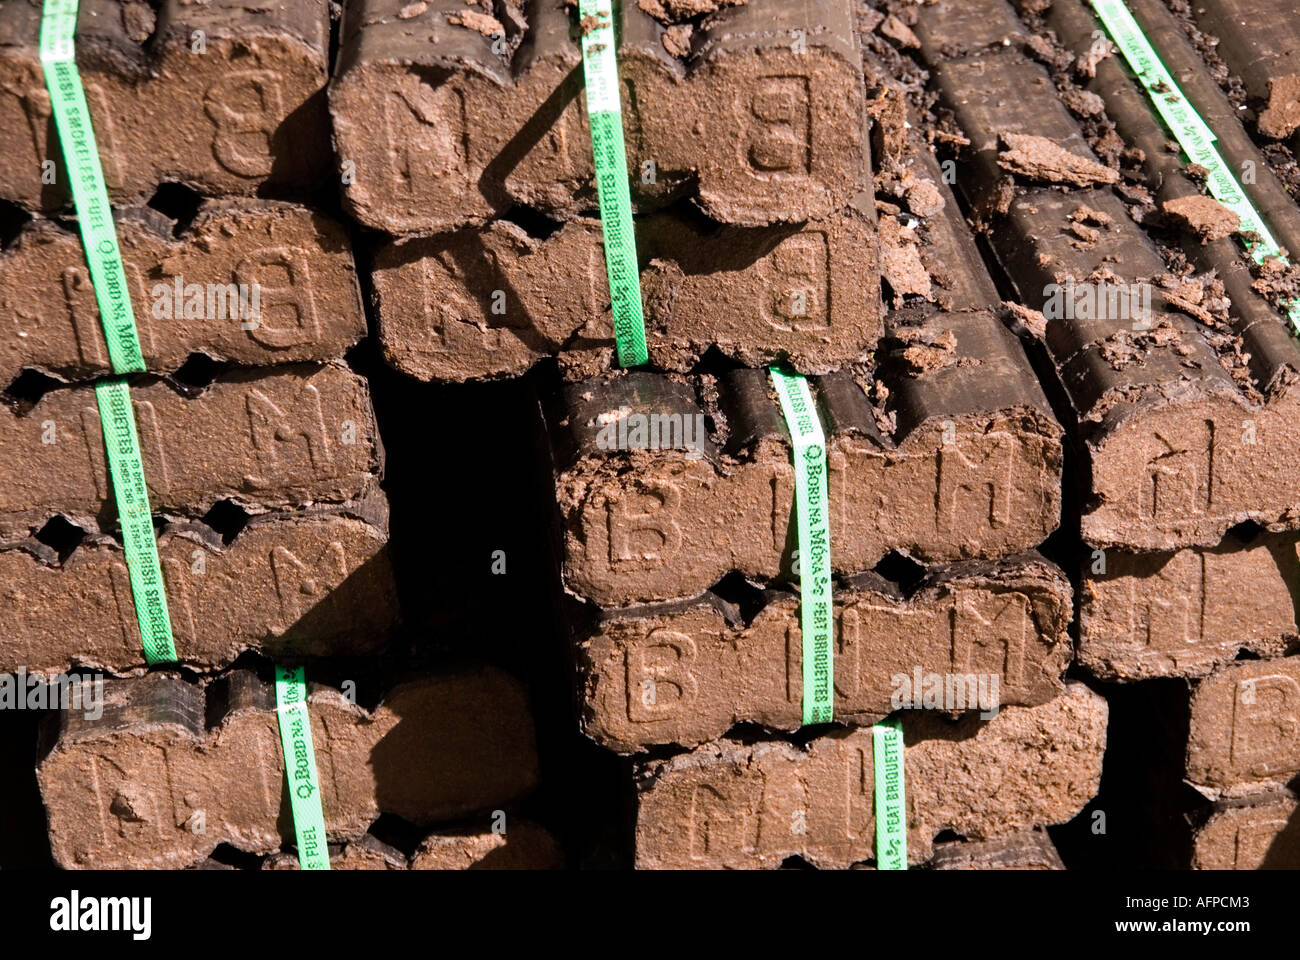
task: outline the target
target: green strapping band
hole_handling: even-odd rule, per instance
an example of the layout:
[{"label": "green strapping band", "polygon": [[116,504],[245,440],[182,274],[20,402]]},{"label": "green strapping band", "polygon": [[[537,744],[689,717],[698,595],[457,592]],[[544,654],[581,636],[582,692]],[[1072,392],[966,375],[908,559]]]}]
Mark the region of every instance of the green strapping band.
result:
[{"label": "green strapping band", "polygon": [[901,722],[897,717],[873,725],[873,755],[877,868],[883,870],[907,870],[907,865],[904,748]]},{"label": "green strapping band", "polygon": [[330,870],[330,864],[323,813],[320,800],[320,788],[311,729],[304,670],[301,666],[293,668],[276,666],[276,684],[277,713],[300,867],[304,870]]},{"label": "green strapping band", "polygon": [[588,110],[618,362],[624,368],[647,364],[648,358],[639,272],[632,215],[613,26],[611,0],[580,0],[579,15],[584,21],[594,17],[596,25],[584,33],[581,40]]},{"label": "green strapping band", "polygon": [[[45,0],[40,33],[40,56],[56,126],[69,175],[83,246],[107,343],[112,371],[119,376],[146,370],[142,354],[93,129],[75,57],[75,36],[79,0]],[[115,379],[95,384],[112,486],[120,520],[131,588],[146,659],[150,664],[177,660],[154,532],[133,408],[125,380]]]},{"label": "green strapping band", "polygon": [[808,383],[804,377],[772,367],[770,373],[793,444],[793,460],[795,472],[795,506],[799,551],[800,581],[800,622],[802,638],[803,724],[827,723],[833,719],[833,615],[826,443]]},{"label": "green strapping band", "polygon": [[[1090,0],[1094,9],[1167,126],[1191,161],[1209,170],[1207,185],[1212,196],[1219,202],[1234,211],[1240,219],[1239,233],[1255,233],[1260,240],[1246,243],[1248,251],[1257,263],[1271,257],[1282,258],[1280,247],[1229,166],[1215,146],[1216,136],[1184,94],[1138,23],[1122,0]],[[1300,335],[1300,300],[1296,300],[1288,307],[1288,316],[1296,333]]]},{"label": "green strapping band", "polygon": [[121,526],[130,584],[146,658],[150,664],[176,661],[176,656],[164,583],[162,578],[132,403],[126,382],[118,377],[96,382],[95,391],[107,452],[107,458]]}]

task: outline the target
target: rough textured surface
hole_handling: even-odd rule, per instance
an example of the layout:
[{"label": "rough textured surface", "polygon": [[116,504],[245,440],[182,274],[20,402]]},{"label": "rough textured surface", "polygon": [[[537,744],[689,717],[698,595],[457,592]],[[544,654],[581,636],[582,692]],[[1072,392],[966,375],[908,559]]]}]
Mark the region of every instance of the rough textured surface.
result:
[{"label": "rough textured surface", "polygon": [[486,869],[557,869],[563,866],[562,854],[554,838],[544,829],[528,821],[512,818],[505,834],[486,832],[455,834],[434,833],[425,839],[410,859],[410,868],[426,870]]},{"label": "rough textured surface", "polygon": [[1290,657],[1276,660],[1233,662],[1198,683],[1189,706],[1190,728],[1187,750],[1187,781],[1210,798],[1237,797],[1280,789],[1300,771],[1300,658]]},{"label": "rough textured surface", "polygon": [[[888,316],[872,398],[858,381],[846,375],[822,378],[815,387],[831,446],[832,562],[845,573],[867,570],[892,549],[928,562],[1017,553],[1037,546],[1059,523],[1060,430],[1018,341],[990,311],[1002,302],[933,155],[915,136],[903,138],[889,164],[888,187],[909,194],[915,184],[931,183],[944,203],[931,211],[918,235],[920,257],[935,283],[934,302],[909,301]],[[569,589],[606,606],[697,595],[733,568],[754,576],[773,576],[790,568],[792,477],[785,428],[763,372],[741,371],[695,390],[686,382],[637,373],[570,385],[548,414],[565,535],[565,570]],[[600,449],[600,429],[634,414],[693,419],[698,413],[726,436],[711,435],[694,458],[685,451]],[[944,343],[951,363],[919,372],[905,361],[909,347]]]},{"label": "rough textured surface", "polygon": [[[703,412],[689,387],[652,374],[637,373],[567,386],[550,420],[558,472],[556,489],[563,523],[565,583],[571,591],[606,606],[691,596],[709,587],[731,569],[767,578],[789,570],[793,539],[791,517],[794,478],[786,429],[764,371],[737,371],[722,381],[719,407],[731,433],[721,451],[706,436],[697,454],[687,450],[601,450],[600,427],[621,413],[684,417],[687,424]],[[962,354],[981,358],[978,366],[953,366],[896,383],[897,432],[881,436],[864,390],[846,375],[818,379],[815,388],[829,440],[832,564],[847,574],[868,569],[893,549],[929,562],[1002,555],[1034,548],[1059,524],[1060,431],[1011,334],[990,314],[970,313],[942,317],[945,329],[955,330]]]},{"label": "rough textured surface", "polygon": [[[496,40],[448,23],[448,15],[466,9],[460,0],[436,0],[414,18],[397,16],[405,0],[361,0],[346,7],[338,66],[329,93],[339,162],[355,167],[355,180],[343,188],[346,207],[362,224],[398,234],[435,233],[493,216],[520,202],[564,219],[596,207],[576,21],[560,3],[532,3],[526,24]],[[814,0],[799,4],[759,0],[722,11],[700,24],[685,61],[669,55],[662,43],[666,27],[632,3],[623,4],[619,64],[633,202],[642,211],[689,194],[708,216],[720,222],[753,225],[823,218],[845,207],[867,184],[862,65],[851,0]]]},{"label": "rough textured surface", "polygon": [[1116,550],[1105,551],[1105,574],[1091,573],[1096,560],[1090,554],[1083,559],[1080,599],[1079,660],[1093,675],[1110,680],[1137,680],[1163,676],[1197,677],[1234,660],[1242,649],[1263,657],[1282,655],[1300,640],[1300,628],[1296,621],[1296,591],[1300,584],[1296,535],[1267,535],[1245,547],[1228,540],[1217,548],[1190,548],[1171,553],[1134,554]]},{"label": "rough textured surface", "polygon": [[[176,223],[145,207],[118,211],[114,218],[146,366],[152,372],[174,372],[194,353],[242,364],[259,365],[339,358],[367,332],[349,240],[342,226],[305,208],[287,204],[244,200],[204,202],[193,222],[175,237]],[[79,235],[48,220],[34,220],[26,225],[13,245],[0,252],[0,305],[9,329],[0,340],[0,382],[7,383],[28,367],[65,379],[89,378],[109,372],[107,349]],[[173,293],[178,280],[183,285],[258,285],[259,317],[245,321],[228,301],[213,301],[221,316],[203,316],[185,316]],[[158,285],[165,287],[164,308],[155,313]]]},{"label": "rough textured surface", "polygon": [[[692,746],[720,736],[740,721],[793,732],[801,726],[802,678],[798,596],[784,591],[770,591],[764,608],[745,623],[735,608],[710,593],[691,601],[625,609],[607,615],[578,646],[579,708],[585,733],[606,747],[625,753],[663,742]],[[935,570],[905,598],[894,585],[871,573],[836,591],[835,717],[844,723],[869,724],[891,713],[899,675],[906,676],[911,691],[914,674],[998,675],[998,704],[1032,705],[1045,702],[1062,691],[1060,676],[1073,652],[1067,631],[1072,613],[1070,586],[1058,569],[1034,555],[995,562],[967,562]]]},{"label": "rough textured surface", "polygon": [[[997,677],[1004,703],[996,719],[930,709],[908,715],[914,855],[929,869],[1282,866],[1300,864],[1293,785],[1300,781],[1300,462],[1295,399],[1300,353],[1277,308],[1300,291],[1300,267],[1250,263],[1199,167],[1189,164],[1083,0],[892,0],[741,4],[778,30],[745,34],[726,0],[625,0],[623,80],[654,375],[614,370],[577,47],[576,0],[352,0],[337,47],[355,154],[342,158],[343,193],[400,234],[362,231],[377,343],[347,350],[364,328],[345,240],[330,248],[333,224],[286,203],[288,184],[263,181],[241,198],[203,201],[177,186],[117,208],[134,299],[165,277],[237,282],[246,248],[280,306],[268,341],[197,318],[141,323],[152,370],[134,381],[147,455],[162,468],[156,520],[186,682],[203,687],[201,700],[173,690],[176,745],[66,762],[59,829],[74,839],[99,826],[122,860],[172,857],[162,838],[208,830],[211,795],[244,807],[276,738],[237,719],[266,709],[201,673],[304,657],[316,682],[362,674],[364,718],[337,699],[324,714],[332,776],[349,746],[381,768],[391,760],[360,736],[383,689],[369,673],[475,644],[462,601],[535,652],[553,625],[537,621],[555,586],[572,636],[581,729],[562,735],[593,763],[589,782],[547,735],[548,788],[412,825],[388,801],[430,787],[401,760],[329,845],[337,869],[480,868],[547,861],[556,845],[514,818],[521,811],[561,830],[569,865],[872,866],[869,730],[907,673]],[[29,218],[0,197],[0,302],[12,317],[0,367],[12,437],[0,454],[12,500],[0,506],[0,672],[98,667],[139,681],[144,670],[88,393],[67,383],[103,373],[103,346],[70,218]],[[1247,184],[1281,247],[1300,250],[1293,143],[1300,107],[1288,1],[1125,0]],[[789,354],[808,373],[830,442],[836,596],[836,725],[799,730],[800,646],[788,443],[762,366]],[[80,44],[101,73],[134,79],[150,124],[167,118],[145,75],[184,0],[82,1],[138,49],[83,28]],[[483,510],[427,511],[450,485],[408,461],[400,428],[430,391],[468,404],[448,445],[461,485],[488,482]],[[32,750],[37,717],[0,716],[0,769],[18,769],[17,785],[0,792],[0,821],[29,793],[28,808],[0,837],[0,869],[26,844],[49,865]],[[173,857],[198,869],[296,867],[283,799],[252,827],[223,812],[219,849]],[[512,573],[536,572],[546,535],[558,535],[534,589],[478,587],[484,571],[424,548],[472,527],[509,553]],[[394,544],[414,630],[388,635],[395,615],[379,495],[380,431],[399,448],[388,485],[399,510]],[[0,3],[0,142],[26,154],[25,134],[47,124],[7,75],[4,24],[20,20]],[[699,446],[682,450],[609,449],[599,435],[643,415],[676,418]],[[861,42],[871,155],[850,94],[819,101],[843,60],[839,34]],[[227,369],[341,357],[374,380],[380,417],[370,423],[366,392],[340,364],[319,400],[295,390],[319,368]],[[1053,299],[1109,283],[1151,293],[1151,317],[1128,316],[1125,305]],[[849,167],[810,132],[825,122],[840,145],[863,139],[856,185],[813,159]],[[450,782],[503,752],[490,746],[424,767]],[[548,451],[532,432],[537,385],[554,390]],[[813,192],[779,171],[751,190],[750,169],[794,156]],[[533,678],[550,724],[572,677]],[[1063,672],[1107,696],[1110,737]],[[823,216],[782,221],[790,207],[853,189]],[[526,383],[432,388],[412,382],[518,377]],[[564,527],[547,530],[538,494],[558,495]],[[708,220],[707,203],[778,222]],[[1075,703],[1067,719],[998,726]],[[1071,628],[1067,577],[1080,586],[1078,630]],[[551,454],[556,477],[533,477],[528,461]],[[1084,804],[1104,740],[1106,777]],[[340,471],[322,461],[360,441]],[[484,825],[509,809],[509,837]],[[98,809],[76,777],[108,792]],[[1038,544],[1069,573],[1023,552]],[[847,9],[848,33],[820,14]],[[1197,32],[1218,15],[1225,40]]]},{"label": "rough textured surface", "polygon": [[1195,830],[1192,867],[1201,870],[1225,870],[1300,869],[1300,823],[1296,822],[1297,799],[1288,791],[1250,800],[1216,804],[1206,821]]},{"label": "rough textured surface", "polygon": [[1211,197],[1193,195],[1163,202],[1163,209],[1177,227],[1188,231],[1204,242],[1222,239],[1236,232],[1240,226],[1240,219],[1236,213]]},{"label": "rough textured surface", "polygon": [[879,223],[881,254],[881,271],[894,295],[894,307],[901,307],[905,296],[914,295],[927,300],[932,299],[931,277],[920,256],[920,248],[914,232],[903,228],[894,216],[881,216]]},{"label": "rough textured surface", "polygon": [[1292,75],[1270,77],[1268,106],[1259,114],[1258,130],[1266,137],[1274,139],[1284,139],[1291,136],[1300,126],[1300,76]]},{"label": "rough textured surface", "polygon": [[1280,139],[1291,136],[1300,125],[1300,26],[1294,16],[1282,14],[1276,0],[1199,0],[1189,6],[1198,26],[1219,39],[1215,50],[1244,84],[1247,93],[1258,109],[1258,131],[1266,137]]},{"label": "rough textured surface", "polygon": [[[1045,342],[1074,416],[1088,471],[1082,527],[1084,539],[1095,546],[1148,550],[1217,545],[1229,528],[1248,519],[1275,530],[1300,524],[1300,444],[1290,387],[1300,366],[1300,351],[1269,304],[1250,289],[1251,276],[1226,239],[1188,252],[1220,277],[1233,307],[1231,319],[1216,326],[1188,317],[1176,299],[1154,294],[1148,335],[1124,309],[1076,312],[1048,323]],[[989,236],[1025,307],[1045,310],[1054,286],[1076,283],[1151,284],[1168,269],[1155,245],[1111,191],[1019,188],[995,204],[1005,173],[997,162],[998,144],[1008,131],[1044,136],[1082,156],[1089,150],[1081,128],[1062,104],[1044,69],[1002,39],[1023,30],[1002,0],[980,0],[960,7],[946,4],[922,7],[918,27],[925,60],[934,64],[942,98],[971,142],[969,162],[958,166],[962,185],[973,201],[1006,211]],[[1138,141],[1162,201],[1200,191],[1164,145],[1165,137],[1115,57],[1099,61],[1094,91],[1103,96],[1126,139]],[[1095,23],[1077,3],[1053,4],[1053,26],[1073,50],[1088,48]],[[1082,203],[1111,221],[1088,243],[1071,230],[1070,216]],[[1298,213],[1289,201],[1266,209],[1280,224]],[[996,45],[969,54],[976,36]]]},{"label": "rough textured surface", "polygon": [[[829,218],[792,227],[753,229],[716,226],[663,213],[638,220],[637,240],[650,362],[662,369],[687,370],[712,346],[752,367],[787,357],[801,373],[825,373],[861,359],[875,346],[883,327],[874,211],[851,207]],[[374,299],[385,358],[397,368],[424,380],[461,380],[520,374],[544,357],[559,354],[563,365],[590,374],[609,366],[613,350],[613,326],[599,220],[578,220],[539,240],[508,220],[443,235],[397,242],[378,251],[374,267]]]},{"label": "rough textured surface", "polygon": [[[375,487],[382,454],[366,381],[341,365],[282,367],[273,372],[245,371],[226,374],[196,396],[186,397],[165,382],[148,382],[131,389],[151,507],[156,512],[202,516],[215,502],[229,498],[254,513],[273,508],[354,500]],[[87,386],[52,390],[25,412],[0,407],[0,460],[5,472],[0,494],[0,540],[20,539],[39,529],[49,518],[61,514],[84,529],[109,528],[115,513],[93,387]]]},{"label": "rough textured surface", "polygon": [[[507,833],[467,830],[451,831],[439,830],[428,835],[410,856],[368,834],[357,840],[339,846],[331,845],[330,862],[332,870],[550,870],[563,868],[563,856],[557,842],[545,828],[526,820],[510,817]],[[298,856],[290,851],[267,856],[261,869],[298,870]]]},{"label": "rough textured surface", "polygon": [[[177,868],[199,863],[223,842],[249,853],[272,853],[293,838],[272,685],[241,669],[224,678],[225,690],[205,689],[164,673],[105,683],[104,717],[94,722],[73,711],[59,714],[47,729],[49,747],[37,769],[55,861],[65,868]],[[337,843],[360,838],[381,812],[425,825],[510,803],[532,789],[538,774],[531,719],[521,684],[497,670],[481,669],[458,674],[423,678],[394,688],[373,712],[351,703],[337,690],[313,686],[308,699],[327,835]]]},{"label": "rough textured surface", "polygon": [[[819,867],[843,867],[874,858],[874,778],[870,729],[824,735],[802,748],[780,742],[745,745],[725,739],[671,759],[639,767],[636,839],[637,866],[644,868],[778,868],[787,857],[798,856]],[[976,841],[1009,837],[1037,824],[1062,823],[1074,817],[1097,791],[1106,736],[1107,702],[1080,684],[1069,684],[1062,695],[1038,707],[1010,707],[986,722],[970,717],[956,723],[914,712],[904,713],[905,759],[909,862],[921,863],[931,858],[933,837],[945,829]]]},{"label": "rough textured surface", "polygon": [[[225,667],[246,650],[258,650],[276,659],[382,653],[398,613],[387,548],[387,508],[380,493],[368,502],[310,510],[271,513],[256,517],[229,543],[200,521],[171,523],[161,530],[158,546],[179,662],[200,671]],[[55,673],[75,668],[96,668],[119,673],[145,668],[136,613],[120,543],[106,536],[92,535],[65,559],[34,539],[0,552],[0,620],[9,625],[0,637],[0,671]]]},{"label": "rough textured surface", "polygon": [[640,9],[664,23],[675,23],[695,17],[716,12],[727,7],[746,4],[747,0],[637,0],[637,4]]},{"label": "rough textured surface", "polygon": [[[1218,415],[1207,427],[1216,434],[1204,463],[1196,480],[1227,513],[1254,505],[1257,522],[1276,528],[1294,528],[1295,494],[1286,488],[1274,464],[1294,456],[1294,440],[1272,429],[1269,439],[1251,441],[1251,424],[1273,426],[1271,414],[1288,418],[1288,391],[1300,364],[1300,350],[1281,316],[1261,295],[1232,238],[1200,243],[1189,237],[1180,250],[1199,270],[1216,274],[1231,305],[1226,324],[1201,318],[1200,333],[1218,351],[1220,362],[1251,400],[1252,412],[1240,417]],[[1216,133],[1218,149],[1233,169],[1254,171],[1251,197],[1281,244],[1291,250],[1300,249],[1300,208],[1242,126],[1242,113],[1208,74],[1201,57],[1187,39],[1182,26],[1158,0],[1135,0],[1134,9],[1187,94]],[[1142,171],[1160,203],[1176,202],[1201,194],[1202,187],[1190,177],[1181,156],[1163,148],[1163,134],[1142,94],[1128,81],[1117,60],[1099,64],[1094,90],[1103,95],[1118,132],[1142,159]],[[1091,42],[1092,18],[1080,15],[1080,3],[1054,6],[1050,19],[1072,50],[1081,50]],[[1210,529],[1197,542],[1208,545],[1217,541],[1218,529]],[[1260,478],[1254,491],[1245,489],[1253,474]],[[1186,345],[1174,345],[1175,352],[1186,354]],[[1219,512],[1213,501],[1205,513]],[[1260,441],[1275,448],[1260,450]]]},{"label": "rough textured surface", "polygon": [[[1163,0],[1136,0],[1130,5],[1144,30],[1216,136],[1216,147],[1232,169],[1250,173],[1254,182],[1248,185],[1251,198],[1282,246],[1292,251],[1300,249],[1300,206],[1294,202],[1295,182],[1283,183],[1287,163],[1258,148],[1243,123],[1249,116],[1236,97],[1237,82],[1217,58],[1225,50],[1203,34],[1195,47],[1187,36],[1188,24],[1173,16]],[[1099,64],[1090,91],[1101,96],[1121,142],[1131,145],[1126,155],[1141,163],[1140,171],[1160,202],[1201,194],[1204,188],[1185,164],[1184,154],[1166,149],[1166,134],[1144,93],[1129,79],[1119,59],[1112,58]],[[1236,242],[1183,243],[1183,252],[1202,268],[1216,270],[1229,288],[1235,311],[1242,312],[1233,320],[1251,349],[1263,352],[1267,344],[1252,327],[1278,327],[1278,314],[1270,316],[1271,324],[1259,323],[1268,313],[1257,310],[1241,268]],[[1050,25],[1076,57],[1092,47],[1096,20],[1080,0],[1054,4],[1047,16]],[[1298,35],[1294,17],[1277,15],[1285,0],[1266,0],[1275,12],[1254,21],[1271,29],[1253,31],[1257,51],[1275,47],[1275,28]],[[1207,5],[1181,2],[1173,6],[1181,10],[1205,10]],[[1260,0],[1246,0],[1251,8]]]},{"label": "rough textured surface", "polygon": [[[77,31],[77,54],[111,198],[118,203],[142,203],[164,182],[180,182],[206,195],[255,195],[267,188],[302,196],[320,184],[328,167],[328,119],[325,100],[329,47],[329,21],[326,0],[304,0],[259,6],[240,0],[218,0],[202,3],[168,0],[158,5],[156,25],[133,21],[132,14],[149,8],[112,0],[82,0]],[[0,196],[33,209],[56,210],[70,203],[67,172],[52,132],[51,108],[38,57],[40,5],[36,0],[13,0],[0,5],[0,157]],[[43,182],[42,161],[56,161],[55,183]]]},{"label": "rough textured surface", "polygon": [[934,853],[929,865],[936,870],[1065,870],[1059,854],[1044,830],[1029,830],[1003,839],[984,841],[956,841],[934,844]]},{"label": "rough textured surface", "polygon": [[1031,179],[1072,185],[1078,187],[1115,183],[1119,178],[1118,172],[1090,158],[1077,155],[1045,137],[1005,132],[1001,135],[1008,148],[998,156],[998,163],[1005,169]]}]

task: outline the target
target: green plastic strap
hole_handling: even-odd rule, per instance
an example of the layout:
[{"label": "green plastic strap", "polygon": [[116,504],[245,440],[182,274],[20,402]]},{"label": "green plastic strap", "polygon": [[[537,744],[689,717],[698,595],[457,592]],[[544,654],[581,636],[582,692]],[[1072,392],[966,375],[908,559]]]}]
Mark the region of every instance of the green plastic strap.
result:
[{"label": "green plastic strap", "polygon": [[[120,376],[145,369],[93,129],[75,58],[75,35],[79,0],[45,0],[40,35],[40,55],[59,138],[67,165],[85,254],[106,338],[112,371]],[[157,550],[133,407],[126,382],[115,379],[95,385],[112,485],[121,523],[130,583],[145,655],[149,664],[177,660],[165,591]]]},{"label": "green plastic strap", "polygon": [[[1257,263],[1271,257],[1283,259],[1281,249],[1259,213],[1215,145],[1217,137],[1184,94],[1138,23],[1122,0],[1091,0],[1092,6],[1168,127],[1190,160],[1209,171],[1207,185],[1212,196],[1240,217],[1239,233],[1255,233],[1259,240],[1245,243],[1249,253]],[[1288,307],[1288,315],[1294,329],[1300,335],[1300,300],[1296,300]]]},{"label": "green plastic strap", "polygon": [[303,870],[330,870],[330,864],[324,819],[320,799],[320,787],[312,737],[304,670],[301,666],[293,668],[276,666],[277,713],[300,866]]},{"label": "green plastic strap", "polygon": [[636,367],[648,362],[642,300],[630,196],[611,6],[611,0],[580,0],[579,14],[585,23],[592,17],[595,25],[583,32],[582,47],[587,101],[617,352],[620,367]]},{"label": "green plastic strap", "polygon": [[907,870],[904,750],[901,722],[897,717],[877,723],[873,728],[873,754],[877,868],[883,870]]},{"label": "green plastic strap", "polygon": [[793,458],[795,473],[795,501],[799,551],[801,612],[803,696],[803,721],[804,725],[830,722],[833,718],[833,615],[826,443],[806,378],[772,367],[770,373],[793,444]]},{"label": "green plastic strap", "polygon": [[133,408],[127,384],[119,377],[96,382],[95,391],[103,432],[111,481],[121,526],[130,584],[146,658],[150,664],[176,661],[176,655],[165,589],[159,561]]}]

